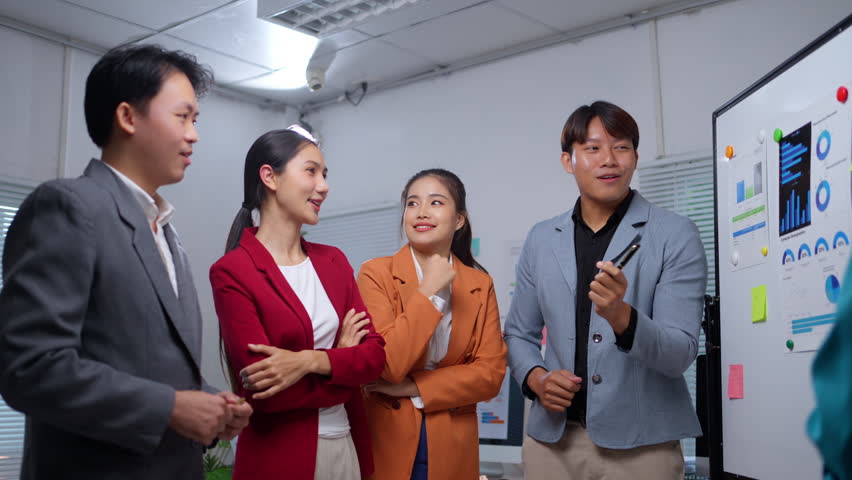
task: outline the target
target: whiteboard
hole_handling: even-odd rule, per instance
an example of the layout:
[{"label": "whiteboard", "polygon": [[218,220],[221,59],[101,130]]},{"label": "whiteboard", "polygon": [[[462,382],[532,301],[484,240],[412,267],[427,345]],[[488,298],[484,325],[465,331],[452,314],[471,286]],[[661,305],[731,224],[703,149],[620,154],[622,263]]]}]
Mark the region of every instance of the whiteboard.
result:
[{"label": "whiteboard", "polygon": [[[714,129],[717,238],[717,274],[721,363],[722,467],[727,474],[754,479],[821,479],[822,462],[806,434],[806,421],[814,405],[810,370],[815,351],[833,321],[833,301],[849,257],[848,237],[852,235],[852,163],[852,99],[842,103],[836,98],[839,86],[852,90],[852,15],[717,111],[713,115]],[[765,286],[765,312],[753,311],[754,298],[761,299],[759,286]],[[742,365],[742,393],[728,375]],[[795,28],[795,25],[781,25],[777,28]]]}]

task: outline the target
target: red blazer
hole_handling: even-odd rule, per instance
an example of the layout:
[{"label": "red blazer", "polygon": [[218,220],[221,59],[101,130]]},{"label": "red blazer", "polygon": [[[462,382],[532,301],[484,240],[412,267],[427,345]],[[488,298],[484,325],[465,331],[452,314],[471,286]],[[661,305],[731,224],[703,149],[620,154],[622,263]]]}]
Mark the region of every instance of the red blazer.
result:
[{"label": "red blazer", "polygon": [[[370,435],[360,390],[360,385],[376,380],[383,370],[385,361],[384,342],[370,323],[370,332],[357,347],[326,349],[332,368],[332,377],[311,374],[269,399],[251,400],[252,393],[237,385],[237,393],[247,399],[254,409],[250,423],[239,436],[233,479],[255,480],[274,479],[313,480],[316,462],[318,431],[318,409],[345,403],[362,475],[367,477],[373,470]],[[210,268],[210,278],[224,346],[232,370],[236,375],[242,368],[267,357],[249,350],[247,344],[265,344],[294,351],[314,349],[312,321],[267,249],[255,237],[257,228],[244,230],[239,246],[226,254]],[[302,246],[310,259],[327,294],[341,321],[350,307],[359,312],[366,310],[355,281],[353,270],[339,248],[302,241]]]}]

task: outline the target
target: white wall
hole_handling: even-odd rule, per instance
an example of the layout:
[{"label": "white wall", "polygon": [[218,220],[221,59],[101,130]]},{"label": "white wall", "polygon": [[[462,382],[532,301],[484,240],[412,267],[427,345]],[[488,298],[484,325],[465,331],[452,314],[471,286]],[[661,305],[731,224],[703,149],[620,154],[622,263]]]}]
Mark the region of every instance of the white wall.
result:
[{"label": "white wall", "polygon": [[[388,91],[368,95],[357,108],[341,102],[311,114],[309,120],[320,132],[330,171],[329,211],[397,199],[406,179],[420,169],[439,166],[455,171],[466,184],[474,234],[482,240],[479,260],[494,276],[502,314],[509,310],[504,287],[514,275],[506,257],[508,243],[522,240],[533,223],[571,208],[578,194],[574,181],[559,165],[559,136],[566,117],[578,106],[602,98],[623,106],[637,118],[642,136],[639,148],[640,160],[712,148],[712,112],[852,11],[848,0],[826,0],[814,5],[791,0],[740,0],[657,21],[595,36]],[[661,110],[654,99],[658,88],[662,94]],[[660,113],[662,130],[655,122]],[[657,133],[663,132],[658,146]]]},{"label": "white wall", "polygon": [[[90,139],[86,129],[83,106],[86,79],[98,56],[0,26],[0,64],[4,65],[0,88],[0,176],[40,182],[61,176],[75,177],[81,174],[91,158],[100,156],[100,152]],[[193,161],[184,181],[160,190],[177,208],[174,223],[188,252],[204,318],[203,359],[202,371],[209,382],[221,388],[227,387],[218,359],[218,327],[208,277],[208,269],[223,253],[225,239],[232,220],[242,200],[242,168],[245,155],[254,139],[268,130],[285,127],[296,122],[296,113],[266,109],[212,92],[200,101],[199,131],[200,141],[194,148]]]},{"label": "white wall", "polygon": [[821,0],[813,2],[803,2],[799,0],[740,0],[702,10],[694,14],[675,16],[659,21],[659,39],[666,154],[675,154],[701,149],[709,151],[712,147],[712,112],[737,95],[852,12],[852,3],[848,0]]}]

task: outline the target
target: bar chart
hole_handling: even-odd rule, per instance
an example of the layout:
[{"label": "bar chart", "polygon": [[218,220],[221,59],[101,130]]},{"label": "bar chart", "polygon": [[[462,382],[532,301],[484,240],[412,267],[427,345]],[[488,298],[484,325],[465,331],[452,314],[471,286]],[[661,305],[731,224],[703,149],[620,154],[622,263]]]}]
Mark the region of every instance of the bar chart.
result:
[{"label": "bar chart", "polygon": [[811,124],[809,123],[781,139],[779,152],[780,160],[779,193],[779,226],[781,235],[793,232],[811,224],[811,197],[810,182],[811,160]]},{"label": "bar chart", "polygon": [[753,164],[752,169],[753,179],[751,183],[747,185],[746,180],[741,180],[736,183],[736,203],[741,203],[755,196],[763,193],[762,163],[758,162]]}]

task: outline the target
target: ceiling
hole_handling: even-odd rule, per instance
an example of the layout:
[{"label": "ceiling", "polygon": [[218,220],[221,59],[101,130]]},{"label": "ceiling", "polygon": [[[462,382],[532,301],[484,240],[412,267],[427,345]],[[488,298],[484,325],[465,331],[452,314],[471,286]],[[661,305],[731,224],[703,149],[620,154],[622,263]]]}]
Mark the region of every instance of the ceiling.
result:
[{"label": "ceiling", "polygon": [[114,46],[141,41],[190,52],[214,69],[218,86],[285,105],[308,108],[341,99],[348,90],[351,98],[357,99],[363,81],[369,91],[438,73],[443,73],[539,46],[564,41],[580,34],[602,30],[663,13],[670,13],[714,2],[658,0],[424,0],[374,18],[321,40],[314,54],[313,62],[329,64],[324,87],[312,92],[306,87],[291,90],[257,88],[258,83],[270,83],[288,66],[282,63],[281,26],[257,18],[258,0],[0,0],[0,24],[50,34],[52,38],[99,53]]}]

